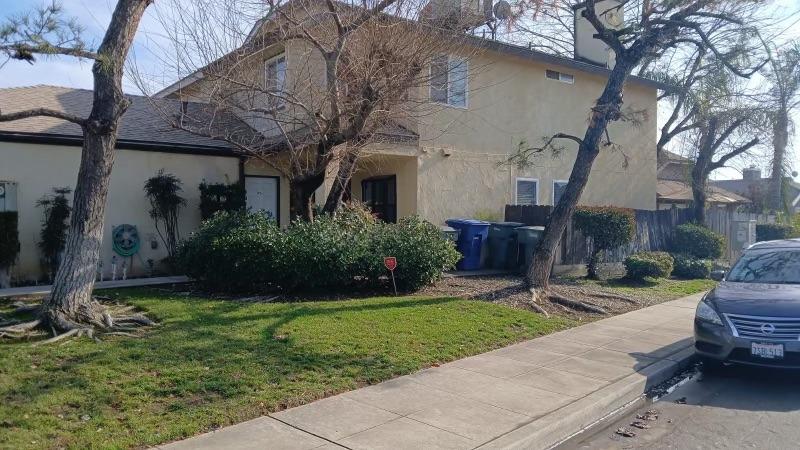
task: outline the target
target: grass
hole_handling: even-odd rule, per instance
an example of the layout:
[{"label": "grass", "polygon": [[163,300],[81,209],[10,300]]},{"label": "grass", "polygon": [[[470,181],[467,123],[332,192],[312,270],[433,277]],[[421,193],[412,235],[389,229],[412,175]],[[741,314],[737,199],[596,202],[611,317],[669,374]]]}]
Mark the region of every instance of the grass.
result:
[{"label": "grass", "polygon": [[115,291],[112,295],[141,308],[162,323],[141,340],[111,336],[98,343],[84,339],[39,348],[23,342],[0,342],[0,448],[119,448],[144,447],[178,439],[386,379],[436,364],[475,354],[573,325],[566,319],[545,319],[535,314],[485,302],[446,298],[412,297],[284,304],[237,303],[182,296],[146,289]]},{"label": "grass", "polygon": [[647,279],[644,281],[634,281],[623,278],[619,278],[603,280],[589,280],[585,278],[578,278],[574,280],[580,285],[589,286],[595,286],[616,292],[620,294],[632,297],[641,296],[645,296],[649,298],[654,298],[665,301],[675,299],[711,289],[716,285],[716,281],[705,279],[694,280],[662,279]]}]

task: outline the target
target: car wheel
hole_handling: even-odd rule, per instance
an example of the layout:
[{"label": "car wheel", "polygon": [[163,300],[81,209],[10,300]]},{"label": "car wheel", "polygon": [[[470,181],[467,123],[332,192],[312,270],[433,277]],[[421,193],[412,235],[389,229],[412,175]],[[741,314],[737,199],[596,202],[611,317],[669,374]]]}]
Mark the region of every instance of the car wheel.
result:
[{"label": "car wheel", "polygon": [[704,373],[717,373],[722,369],[724,365],[722,361],[704,356],[700,356],[698,361],[702,364],[699,365],[699,370]]}]

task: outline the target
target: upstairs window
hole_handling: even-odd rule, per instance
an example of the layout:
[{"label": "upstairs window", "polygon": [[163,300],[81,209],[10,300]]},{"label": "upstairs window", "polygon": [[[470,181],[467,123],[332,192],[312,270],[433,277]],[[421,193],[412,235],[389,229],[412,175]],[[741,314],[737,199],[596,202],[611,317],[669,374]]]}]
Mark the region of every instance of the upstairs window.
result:
[{"label": "upstairs window", "polygon": [[464,58],[447,55],[441,55],[433,59],[431,66],[430,93],[431,101],[457,107],[466,108],[469,70],[468,69],[468,60]]},{"label": "upstairs window", "polygon": [[286,60],[284,55],[280,55],[267,61],[265,68],[265,90],[270,93],[268,101],[270,107],[277,109],[283,107],[285,103],[283,97],[286,73]]},{"label": "upstairs window", "polygon": [[570,84],[574,84],[574,75],[547,69],[546,72],[546,78]]},{"label": "upstairs window", "polygon": [[538,205],[538,180],[529,178],[516,178],[516,184],[515,205]]}]

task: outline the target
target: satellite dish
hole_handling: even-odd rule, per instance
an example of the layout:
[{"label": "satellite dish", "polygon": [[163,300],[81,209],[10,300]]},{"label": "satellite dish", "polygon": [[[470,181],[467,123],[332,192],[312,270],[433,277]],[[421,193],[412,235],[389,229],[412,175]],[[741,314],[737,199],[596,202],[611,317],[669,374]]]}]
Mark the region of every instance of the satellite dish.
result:
[{"label": "satellite dish", "polygon": [[493,10],[494,16],[498,19],[502,21],[507,20],[512,15],[511,6],[506,0],[500,0],[494,5]]},{"label": "satellite dish", "polygon": [[623,23],[623,19],[622,15],[618,9],[612,9],[605,13],[606,22],[613,27],[620,27]]}]

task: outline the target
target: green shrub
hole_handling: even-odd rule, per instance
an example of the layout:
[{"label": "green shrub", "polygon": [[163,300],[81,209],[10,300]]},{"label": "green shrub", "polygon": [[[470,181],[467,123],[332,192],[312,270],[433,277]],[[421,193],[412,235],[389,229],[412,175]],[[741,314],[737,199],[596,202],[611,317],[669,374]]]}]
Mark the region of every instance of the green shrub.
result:
[{"label": "green shrub", "polygon": [[276,290],[284,291],[325,289],[336,290],[379,286],[388,274],[383,264],[383,256],[395,256],[399,262],[395,274],[399,290],[415,290],[441,276],[443,270],[453,267],[460,256],[452,243],[444,238],[436,226],[416,217],[406,218],[395,224],[377,222],[373,216],[359,207],[347,207],[334,216],[321,215],[312,222],[295,221],[284,232],[271,220],[261,214],[220,212],[202,225],[200,230],[181,246],[180,261],[187,274],[209,289],[219,291],[253,292]]},{"label": "green shrub", "polygon": [[796,236],[795,233],[794,227],[790,225],[776,224],[756,224],[756,241],[758,242],[775,240],[788,239]]},{"label": "green shrub", "polygon": [[693,224],[683,224],[676,227],[672,245],[674,253],[687,254],[702,259],[715,259],[721,257],[725,247],[725,237],[705,227]]},{"label": "green shrub", "polygon": [[708,260],[700,259],[694,257],[690,255],[681,254],[673,255],[674,262],[674,266],[672,271],[672,275],[677,278],[686,279],[704,279],[709,278],[712,268],[712,262]]},{"label": "green shrub", "polygon": [[630,256],[625,260],[624,265],[626,269],[626,277],[635,280],[642,280],[646,277],[659,278],[668,277],[673,269],[673,259],[671,255],[665,252],[641,252]]},{"label": "green shrub", "polygon": [[460,254],[456,251],[452,242],[442,237],[440,229],[436,226],[416,216],[402,218],[398,224],[380,224],[370,238],[372,250],[369,254],[380,256],[376,258],[371,256],[372,266],[380,266],[376,269],[371,267],[374,271],[373,276],[387,273],[383,263],[383,256],[393,256],[397,258],[398,264],[395,274],[398,290],[416,290],[440,277],[442,272],[443,268],[452,268],[460,258]]},{"label": "green shrub", "polygon": [[181,244],[178,254],[178,261],[185,274],[196,280],[206,288],[215,291],[240,292],[251,292],[271,289],[280,285],[286,272],[284,259],[285,255],[286,236],[273,220],[262,214],[220,212],[212,218],[202,223],[200,229]]},{"label": "green shrub", "polygon": [[200,197],[200,204],[199,206],[202,220],[206,220],[212,217],[216,212],[221,211],[235,212],[245,210],[246,206],[246,194],[245,189],[242,183],[224,184],[226,183],[217,183],[209,184],[204,181],[199,185]]},{"label": "green shrub", "polygon": [[14,211],[5,211],[0,213],[0,270],[7,269],[13,265],[16,259],[20,249],[19,235],[18,230],[18,213]]},{"label": "green shrub", "polygon": [[593,245],[593,251],[587,263],[588,278],[597,278],[597,265],[603,252],[628,244],[633,238],[635,231],[635,212],[631,209],[608,206],[601,207],[581,207],[577,209],[573,217],[574,226],[588,237],[592,237]]}]

